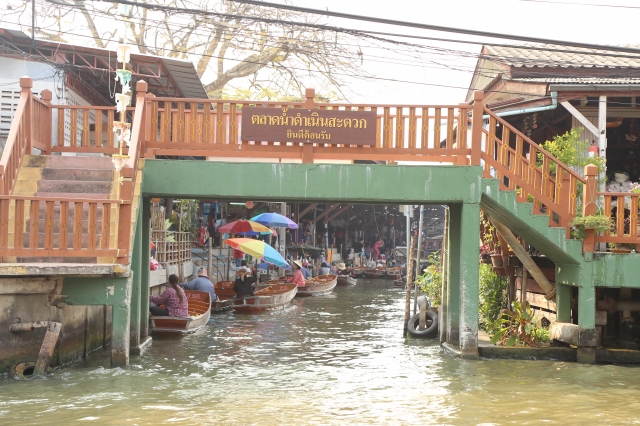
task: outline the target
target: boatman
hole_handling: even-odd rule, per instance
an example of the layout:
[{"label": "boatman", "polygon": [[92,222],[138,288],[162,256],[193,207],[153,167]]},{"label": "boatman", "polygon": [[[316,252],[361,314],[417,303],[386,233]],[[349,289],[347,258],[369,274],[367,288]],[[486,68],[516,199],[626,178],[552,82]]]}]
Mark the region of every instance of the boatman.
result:
[{"label": "boatman", "polygon": [[208,272],[206,268],[200,267],[197,272],[197,277],[193,280],[187,283],[181,283],[179,286],[186,290],[193,290],[206,292],[210,293],[211,298],[211,302],[217,301],[217,297],[215,292],[213,283],[209,280],[208,276]]}]

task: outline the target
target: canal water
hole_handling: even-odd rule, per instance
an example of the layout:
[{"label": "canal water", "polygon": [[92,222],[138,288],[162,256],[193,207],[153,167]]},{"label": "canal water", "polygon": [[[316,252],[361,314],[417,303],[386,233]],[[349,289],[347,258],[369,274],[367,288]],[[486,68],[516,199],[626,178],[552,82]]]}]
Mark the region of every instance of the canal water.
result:
[{"label": "canal water", "polygon": [[464,361],[443,354],[436,341],[403,339],[401,331],[404,290],[393,288],[390,281],[360,280],[356,287],[338,287],[331,296],[295,300],[288,309],[248,316],[230,312],[214,315],[205,330],[181,339],[157,339],[143,357],[133,357],[127,369],[110,369],[107,352],[93,352],[88,361],[54,371],[45,378],[19,382],[4,378],[0,383],[0,425],[134,424],[143,425],[173,424],[196,425],[220,424],[241,425],[344,425],[348,424],[433,425],[580,424],[640,424],[640,368],[620,366],[592,366],[550,361]]}]

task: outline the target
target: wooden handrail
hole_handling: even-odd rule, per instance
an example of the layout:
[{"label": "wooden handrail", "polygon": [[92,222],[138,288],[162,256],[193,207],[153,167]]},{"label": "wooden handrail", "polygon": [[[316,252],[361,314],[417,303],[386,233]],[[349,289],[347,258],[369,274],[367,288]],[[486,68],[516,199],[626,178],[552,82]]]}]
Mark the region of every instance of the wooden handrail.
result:
[{"label": "wooden handrail", "polygon": [[29,136],[31,123],[27,121],[32,97],[31,89],[33,84],[32,79],[25,77],[20,78],[21,93],[14,119],[0,161],[0,194],[11,194],[24,155],[27,151],[29,144]]}]

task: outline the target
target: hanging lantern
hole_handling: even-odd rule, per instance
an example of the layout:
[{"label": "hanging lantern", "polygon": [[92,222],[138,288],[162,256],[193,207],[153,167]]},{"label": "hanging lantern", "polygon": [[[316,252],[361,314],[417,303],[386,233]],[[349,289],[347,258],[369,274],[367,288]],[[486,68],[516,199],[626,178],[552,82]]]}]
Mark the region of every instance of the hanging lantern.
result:
[{"label": "hanging lantern", "polygon": [[251,201],[247,201],[245,204],[245,205],[247,209],[251,209],[254,208],[255,204]]}]

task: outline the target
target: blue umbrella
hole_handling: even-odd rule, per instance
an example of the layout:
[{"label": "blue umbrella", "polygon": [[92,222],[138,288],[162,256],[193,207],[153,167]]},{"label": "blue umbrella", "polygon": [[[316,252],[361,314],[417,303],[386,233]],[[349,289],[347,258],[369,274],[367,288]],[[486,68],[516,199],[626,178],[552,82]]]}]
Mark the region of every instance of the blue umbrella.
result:
[{"label": "blue umbrella", "polygon": [[267,226],[284,227],[292,229],[298,229],[298,225],[294,222],[288,218],[282,215],[275,213],[264,213],[251,218],[250,220]]}]

